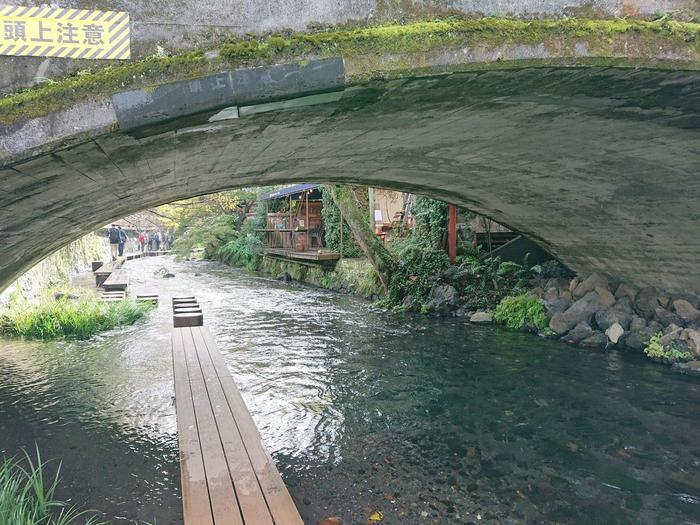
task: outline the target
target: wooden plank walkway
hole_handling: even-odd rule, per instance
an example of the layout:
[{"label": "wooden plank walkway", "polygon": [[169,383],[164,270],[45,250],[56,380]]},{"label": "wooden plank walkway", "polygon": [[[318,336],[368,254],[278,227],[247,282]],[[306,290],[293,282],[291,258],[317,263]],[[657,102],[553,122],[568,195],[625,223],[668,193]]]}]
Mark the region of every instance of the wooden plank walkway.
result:
[{"label": "wooden plank walkway", "polygon": [[104,290],[111,291],[124,291],[128,287],[129,281],[129,274],[128,270],[122,268],[118,268],[111,272],[111,273],[103,283],[102,286]]},{"label": "wooden plank walkway", "polygon": [[301,518],[278,471],[264,445],[248,410],[209,331],[204,327],[175,328],[172,333],[172,348],[182,482],[185,525],[303,525]]},{"label": "wooden plank walkway", "polygon": [[118,260],[105,263],[98,268],[93,272],[96,280],[96,287],[101,287],[105,281],[110,275],[114,271],[118,269],[123,265],[124,261],[118,259]]}]

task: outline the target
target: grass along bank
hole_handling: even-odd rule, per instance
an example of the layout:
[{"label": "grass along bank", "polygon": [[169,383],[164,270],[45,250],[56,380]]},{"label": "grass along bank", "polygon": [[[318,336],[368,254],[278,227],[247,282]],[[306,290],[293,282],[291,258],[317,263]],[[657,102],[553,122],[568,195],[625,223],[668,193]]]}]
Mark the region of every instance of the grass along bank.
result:
[{"label": "grass along bank", "polygon": [[42,462],[38,448],[34,459],[26,451],[23,459],[3,458],[0,462],[0,525],[101,525],[106,522],[100,521],[88,511],[82,511],[76,507],[55,499],[55,492],[60,482],[60,464],[54,477],[47,478],[45,472],[47,463]]},{"label": "grass along bank", "polygon": [[95,297],[88,297],[73,299],[67,296],[57,298],[46,297],[34,304],[12,304],[8,310],[0,315],[0,334],[25,337],[35,339],[54,339],[64,337],[79,339],[87,339],[100,332],[122,326],[131,325],[146,315],[154,307],[150,304],[138,303],[131,301],[124,301],[105,303]]}]

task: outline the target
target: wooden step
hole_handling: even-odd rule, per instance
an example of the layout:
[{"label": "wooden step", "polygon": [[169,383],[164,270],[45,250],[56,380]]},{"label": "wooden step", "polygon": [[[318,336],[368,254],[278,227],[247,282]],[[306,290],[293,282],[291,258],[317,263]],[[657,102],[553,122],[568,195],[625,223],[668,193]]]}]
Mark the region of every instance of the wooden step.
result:
[{"label": "wooden step", "polygon": [[179,313],[175,312],[173,316],[173,325],[175,328],[186,327],[203,326],[203,314],[199,312]]},{"label": "wooden step", "polygon": [[124,290],[128,287],[129,281],[129,274],[128,270],[119,268],[113,271],[102,284],[103,289],[108,291],[117,290]]}]

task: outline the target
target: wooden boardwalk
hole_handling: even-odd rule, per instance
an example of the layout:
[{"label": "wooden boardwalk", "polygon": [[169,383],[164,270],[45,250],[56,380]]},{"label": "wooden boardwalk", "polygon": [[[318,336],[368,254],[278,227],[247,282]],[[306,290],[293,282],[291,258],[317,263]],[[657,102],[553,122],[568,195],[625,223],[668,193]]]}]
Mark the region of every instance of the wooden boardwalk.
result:
[{"label": "wooden boardwalk", "polygon": [[102,288],[107,291],[124,291],[127,289],[129,282],[129,274],[128,270],[121,268],[113,270],[103,283]]},{"label": "wooden boardwalk", "polygon": [[304,525],[278,471],[264,445],[248,410],[209,331],[204,327],[175,328],[172,333],[172,349],[180,454],[184,516],[185,525]]}]

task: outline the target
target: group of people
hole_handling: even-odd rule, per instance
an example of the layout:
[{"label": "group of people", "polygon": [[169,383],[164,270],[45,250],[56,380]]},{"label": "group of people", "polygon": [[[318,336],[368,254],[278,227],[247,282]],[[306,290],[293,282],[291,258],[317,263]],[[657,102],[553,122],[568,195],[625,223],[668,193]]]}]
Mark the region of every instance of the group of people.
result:
[{"label": "group of people", "polygon": [[145,251],[147,245],[149,251],[170,250],[172,246],[173,240],[172,234],[161,233],[160,231],[153,231],[149,233],[145,232],[140,232],[138,239],[139,248],[141,252]]},{"label": "group of people", "polygon": [[[150,232],[140,232],[137,240],[138,244],[138,249],[142,252],[146,252],[146,247],[150,251],[170,250],[173,242],[173,236],[169,233],[163,233],[159,231],[152,231]],[[113,261],[124,255],[124,247],[129,238],[125,230],[118,225],[112,224],[108,230],[107,235],[110,244],[112,259]]]}]

